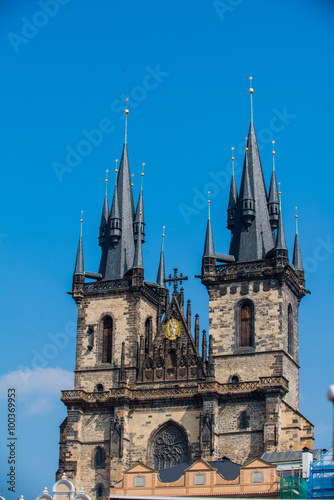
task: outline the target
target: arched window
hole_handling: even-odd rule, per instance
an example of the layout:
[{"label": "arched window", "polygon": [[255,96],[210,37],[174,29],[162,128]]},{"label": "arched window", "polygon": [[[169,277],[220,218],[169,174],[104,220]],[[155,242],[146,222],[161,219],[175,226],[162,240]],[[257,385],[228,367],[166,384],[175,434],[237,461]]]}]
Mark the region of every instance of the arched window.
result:
[{"label": "arched window", "polygon": [[97,391],[99,392],[103,392],[104,388],[102,384],[98,384],[97,387]]},{"label": "arched window", "polygon": [[99,484],[97,484],[96,489],[96,497],[102,497],[103,495],[103,485]]},{"label": "arched window", "polygon": [[253,345],[252,333],[253,327],[253,314],[252,307],[250,303],[246,302],[241,306],[240,313],[240,347],[249,347]]},{"label": "arched window", "polygon": [[146,320],[145,325],[145,354],[148,354],[150,346],[152,343],[152,328],[153,330],[152,321],[152,317],[150,317]]},{"label": "arched window", "polygon": [[238,421],[239,419],[238,425],[239,423],[238,427],[240,430],[244,430],[247,429],[248,425],[249,418],[246,412],[247,411],[242,411],[240,415]]},{"label": "arched window", "polygon": [[112,359],[112,317],[108,316],[104,318],[103,323],[103,340],[102,361],[104,363],[111,363]]},{"label": "arched window", "polygon": [[99,446],[98,446],[95,451],[94,466],[96,468],[101,468],[104,466],[103,461],[103,449]]},{"label": "arched window", "polygon": [[289,304],[288,309],[288,352],[292,357],[294,354],[293,335],[293,314],[291,304]]},{"label": "arched window", "polygon": [[171,424],[161,430],[155,438],[153,454],[154,464],[154,468],[158,470],[171,467],[189,462],[188,440],[184,432],[175,425]]}]

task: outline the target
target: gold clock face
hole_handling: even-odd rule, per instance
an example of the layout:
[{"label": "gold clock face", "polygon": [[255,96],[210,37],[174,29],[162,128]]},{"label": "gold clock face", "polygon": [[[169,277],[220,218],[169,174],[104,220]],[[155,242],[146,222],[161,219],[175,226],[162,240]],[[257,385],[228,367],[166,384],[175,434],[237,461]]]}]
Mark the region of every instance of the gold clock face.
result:
[{"label": "gold clock face", "polygon": [[177,319],[173,318],[172,318],[166,323],[165,328],[165,335],[167,339],[174,340],[180,336],[180,323]]}]

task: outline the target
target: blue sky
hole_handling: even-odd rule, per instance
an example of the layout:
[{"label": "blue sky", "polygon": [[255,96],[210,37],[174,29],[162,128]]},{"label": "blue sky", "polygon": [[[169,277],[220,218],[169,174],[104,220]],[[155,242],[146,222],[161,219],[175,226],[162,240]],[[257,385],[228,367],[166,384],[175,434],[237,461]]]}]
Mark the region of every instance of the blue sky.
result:
[{"label": "blue sky", "polygon": [[[185,285],[185,296],[192,299],[192,312],[200,314],[200,327],[208,329],[208,302],[206,290],[194,276],[200,272],[207,213],[207,190],[211,191],[212,222],[216,251],[227,254],[230,233],[226,228],[226,213],[231,167],[231,146],[236,146],[236,173],[239,186],[243,147],[249,124],[248,76],[253,76],[254,98],[254,120],[267,187],[271,170],[271,141],[276,140],[276,173],[281,184],[286,240],[292,257],[295,209],[298,205],[301,248],[311,295],[304,298],[300,307],[300,411],[315,424],[316,447],[329,448],[332,442],[332,406],[326,399],[327,386],[333,382],[333,335],[332,304],[334,277],[333,175],[332,171],[334,51],[333,29],[334,3],[322,0],[288,0],[152,1],[95,2],[83,0],[2,1],[0,8],[1,69],[0,92],[1,223],[0,228],[0,261],[2,280],[2,362],[0,378],[1,429],[6,430],[5,409],[7,387],[16,385],[18,397],[17,493],[8,493],[5,474],[8,468],[4,433],[0,445],[0,485],[7,500],[22,494],[34,499],[47,484],[50,491],[58,465],[59,426],[66,415],[59,391],[71,387],[75,355],[74,326],[77,306],[65,292],[70,290],[79,230],[80,210],[84,211],[84,249],[86,270],[97,271],[100,255],[97,239],[103,201],[105,169],[114,170],[114,160],[121,156],[124,128],[124,101],[129,96],[129,155],[136,200],[139,192],[141,165],[145,161],[144,198],[147,239],[144,248],[145,278],[154,281],[157,273],[162,226],[166,225],[166,269],[169,274],[176,267],[190,278]],[[114,176],[110,174],[109,193],[113,189]]]}]

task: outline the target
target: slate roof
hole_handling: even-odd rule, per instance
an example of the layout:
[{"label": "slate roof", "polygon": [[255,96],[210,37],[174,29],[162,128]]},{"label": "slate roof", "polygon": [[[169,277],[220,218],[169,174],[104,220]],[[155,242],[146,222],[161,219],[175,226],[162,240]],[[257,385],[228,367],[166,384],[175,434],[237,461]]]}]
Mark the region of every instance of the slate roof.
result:
[{"label": "slate roof", "polygon": [[[206,461],[206,463],[212,467],[217,469],[217,471],[221,476],[227,480],[232,480],[236,479],[239,475],[239,471],[241,466],[227,459],[219,461]],[[177,481],[192,464],[186,463],[173,467],[159,470],[159,479],[163,482],[172,482]]]},{"label": "slate roof", "polygon": [[[261,457],[261,459],[267,461],[267,462],[276,464],[286,462],[302,462],[302,453],[304,453],[300,450],[298,451],[292,451],[274,452],[270,452],[264,453]],[[316,460],[320,457],[321,449],[308,450],[311,451],[313,455],[313,459]]]}]

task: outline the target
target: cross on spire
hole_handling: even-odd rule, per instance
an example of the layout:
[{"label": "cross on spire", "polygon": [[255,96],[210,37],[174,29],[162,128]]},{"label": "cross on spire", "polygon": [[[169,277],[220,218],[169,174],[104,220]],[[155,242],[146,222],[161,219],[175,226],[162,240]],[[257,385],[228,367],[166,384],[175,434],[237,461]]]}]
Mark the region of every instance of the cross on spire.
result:
[{"label": "cross on spire", "polygon": [[172,277],[170,273],[168,278],[163,281],[167,283],[168,283],[169,286],[171,286],[173,282],[174,290],[174,292],[177,292],[178,283],[179,281],[181,286],[182,284],[182,282],[188,280],[188,277],[184,277],[182,273],[181,272],[179,278],[177,274],[178,273],[178,269],[176,268],[174,268],[174,276]]}]

